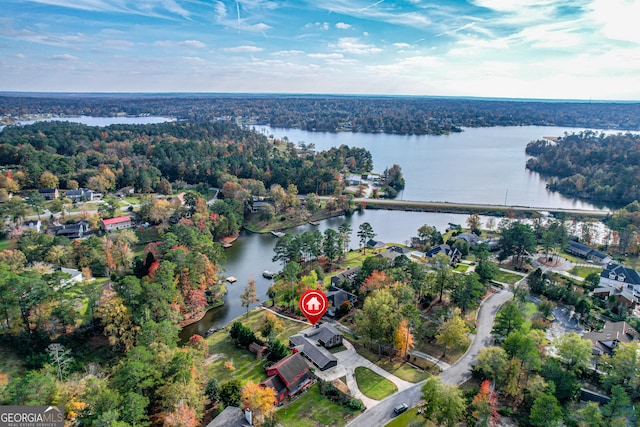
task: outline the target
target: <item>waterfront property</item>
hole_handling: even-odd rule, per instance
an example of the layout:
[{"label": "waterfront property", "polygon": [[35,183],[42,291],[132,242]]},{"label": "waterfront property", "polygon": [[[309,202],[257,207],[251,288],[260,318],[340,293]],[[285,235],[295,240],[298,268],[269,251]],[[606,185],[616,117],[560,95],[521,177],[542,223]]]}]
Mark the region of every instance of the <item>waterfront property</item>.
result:
[{"label": "waterfront property", "polygon": [[337,366],[337,358],[330,352],[326,349],[341,345],[343,337],[341,333],[329,325],[324,324],[310,330],[303,331],[302,333],[289,337],[290,345],[295,353],[302,354],[319,369],[323,371],[331,368]]},{"label": "waterfront property", "polygon": [[338,287],[333,285],[330,285],[327,291],[327,298],[329,302],[329,306],[327,310],[327,316],[335,317],[339,310],[342,305],[346,302],[348,302],[352,308],[357,301],[357,296]]},{"label": "waterfront property", "polygon": [[302,391],[311,384],[311,375],[307,364],[301,354],[295,353],[284,358],[278,362],[265,368],[268,377],[259,384],[265,387],[272,387],[276,392],[276,403],[281,403],[286,399],[294,396]]}]

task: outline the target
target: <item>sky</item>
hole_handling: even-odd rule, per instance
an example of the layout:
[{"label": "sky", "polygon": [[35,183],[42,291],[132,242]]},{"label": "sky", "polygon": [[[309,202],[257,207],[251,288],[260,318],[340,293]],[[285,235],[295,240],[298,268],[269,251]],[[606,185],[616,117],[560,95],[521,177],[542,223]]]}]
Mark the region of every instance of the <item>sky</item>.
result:
[{"label": "sky", "polygon": [[0,91],[89,92],[181,92],[359,94],[613,100],[640,100],[640,0],[375,0],[253,0],[237,1],[195,0],[2,0],[0,19]]}]

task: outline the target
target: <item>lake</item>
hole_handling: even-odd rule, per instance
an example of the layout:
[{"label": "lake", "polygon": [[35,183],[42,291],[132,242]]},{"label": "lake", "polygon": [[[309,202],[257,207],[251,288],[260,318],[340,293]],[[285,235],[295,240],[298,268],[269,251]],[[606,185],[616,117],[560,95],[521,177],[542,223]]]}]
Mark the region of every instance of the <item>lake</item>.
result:
[{"label": "lake", "polygon": [[319,151],[342,145],[365,148],[372,153],[375,172],[382,173],[385,168],[397,164],[401,166],[406,182],[406,188],[398,194],[397,199],[417,201],[448,202],[536,207],[546,209],[560,208],[597,209],[602,207],[589,202],[563,196],[559,193],[547,190],[545,178],[525,168],[528,157],[525,152],[526,143],[546,136],[561,136],[565,133],[579,132],[584,129],[573,128],[530,126],[516,127],[465,128],[464,132],[438,136],[426,135],[399,135],[340,132],[334,133],[310,132],[298,129],[289,129],[260,126],[256,130],[280,139],[286,137],[293,143],[313,143]]},{"label": "lake", "polygon": [[[128,116],[106,117],[78,116],[72,117],[53,117],[34,120],[24,120],[16,122],[16,124],[23,125],[28,125],[42,121],[65,121],[84,124],[90,126],[100,126],[102,127],[114,124],[148,124],[161,123],[171,121],[175,121],[175,118],[171,118],[154,116],[144,116],[138,117]],[[0,131],[6,127],[4,126],[0,126]]]}]

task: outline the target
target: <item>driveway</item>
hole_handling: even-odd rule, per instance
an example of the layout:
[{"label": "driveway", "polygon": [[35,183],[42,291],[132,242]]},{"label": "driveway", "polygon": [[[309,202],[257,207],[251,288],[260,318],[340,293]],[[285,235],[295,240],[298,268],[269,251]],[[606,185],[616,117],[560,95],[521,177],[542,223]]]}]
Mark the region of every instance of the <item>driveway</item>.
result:
[{"label": "driveway", "polygon": [[[477,332],[467,352],[454,364],[448,369],[442,372],[439,376],[444,383],[459,385],[471,376],[471,369],[481,349],[492,344],[491,333],[495,316],[501,305],[510,299],[514,295],[505,287],[492,294],[483,301],[478,312],[478,321]],[[425,381],[422,381],[396,393],[373,406],[369,407],[359,416],[346,425],[355,427],[362,426],[374,427],[383,426],[393,418],[393,407],[404,402],[410,407],[416,406],[421,400],[421,388]]]},{"label": "driveway", "polygon": [[403,391],[413,386],[414,384],[401,379],[390,373],[384,370],[357,353],[352,344],[344,339],[343,343],[347,349],[334,354],[338,360],[338,365],[325,371],[316,370],[315,373],[318,377],[324,380],[329,381],[345,376],[347,379],[347,385],[354,397],[361,399],[368,409],[376,405],[381,401],[368,398],[362,394],[358,388],[355,378],[355,368],[360,367],[365,367],[375,372],[385,378],[391,381],[398,387],[398,391]]}]

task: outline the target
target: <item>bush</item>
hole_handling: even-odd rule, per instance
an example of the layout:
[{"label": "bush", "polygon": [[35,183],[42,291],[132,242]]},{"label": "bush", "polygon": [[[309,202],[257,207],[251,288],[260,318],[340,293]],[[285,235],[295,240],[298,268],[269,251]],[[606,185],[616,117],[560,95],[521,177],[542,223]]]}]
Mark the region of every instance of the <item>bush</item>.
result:
[{"label": "bush", "polygon": [[349,399],[346,405],[348,408],[356,410],[363,410],[364,406],[363,402],[360,399],[352,398],[350,399]]}]

